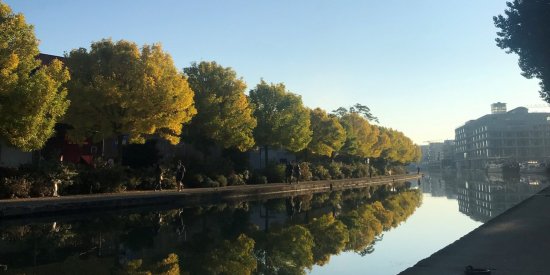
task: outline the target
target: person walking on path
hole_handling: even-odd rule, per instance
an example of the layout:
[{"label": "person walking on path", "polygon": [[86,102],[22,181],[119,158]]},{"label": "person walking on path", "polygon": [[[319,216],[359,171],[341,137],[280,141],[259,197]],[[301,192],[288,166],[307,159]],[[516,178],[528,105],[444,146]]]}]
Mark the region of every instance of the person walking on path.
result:
[{"label": "person walking on path", "polygon": [[294,176],[296,179],[296,183],[298,183],[301,176],[301,169],[298,162],[294,166],[293,172]]},{"label": "person walking on path", "polygon": [[182,190],[184,187],[183,183],[183,179],[185,175],[186,169],[181,160],[178,163],[178,165],[176,171],[176,180],[177,188],[178,192],[182,191]]},{"label": "person walking on path", "polygon": [[285,172],[285,182],[292,184],[293,167],[291,163],[289,162],[287,162]]},{"label": "person walking on path", "polygon": [[155,191],[157,190],[162,191],[163,169],[159,166],[161,165],[157,163],[155,170],[156,181],[155,182]]},{"label": "person walking on path", "polygon": [[420,167],[417,167],[417,174],[420,174]]}]

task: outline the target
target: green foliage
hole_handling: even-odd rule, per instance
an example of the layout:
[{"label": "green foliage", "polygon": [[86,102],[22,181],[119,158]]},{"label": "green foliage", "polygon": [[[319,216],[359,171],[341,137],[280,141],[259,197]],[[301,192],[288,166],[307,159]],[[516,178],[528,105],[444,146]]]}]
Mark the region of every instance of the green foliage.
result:
[{"label": "green foliage", "polygon": [[342,153],[349,156],[364,158],[373,157],[374,152],[374,148],[373,148],[377,141],[379,132],[377,127],[370,125],[367,120],[356,113],[350,113],[341,117],[340,121],[346,131],[346,140],[341,150]]},{"label": "green foliage", "polygon": [[189,122],[196,113],[193,103],[193,93],[183,75],[177,71],[170,56],[157,44],[143,46],[140,51],[135,43],[121,40],[115,43],[107,39],[92,43],[90,52],[83,48],[72,50],[66,57],[71,73],[71,80],[68,85],[71,104],[66,117],[66,122],[75,128],[70,133],[72,140],[81,141],[97,131],[105,138],[116,138],[120,140],[122,135],[128,135],[130,143],[144,143],[147,137],[155,135],[168,140],[173,144],[178,143],[183,124]]},{"label": "green foliage", "polygon": [[179,261],[178,257],[175,253],[171,253],[166,257],[168,258],[163,259],[158,263],[157,263],[154,274],[165,275],[178,275],[180,274]]},{"label": "green foliage", "polygon": [[351,176],[354,178],[359,178],[368,177],[369,175],[369,165],[360,163],[353,163],[355,164],[351,165],[352,169]]},{"label": "green foliage", "polygon": [[312,176],[314,180],[326,180],[331,179],[331,176],[329,170],[324,167],[323,165],[319,164],[315,165],[314,164],[312,171]]},{"label": "green foliage", "polygon": [[314,238],[314,242],[315,244],[312,250],[315,263],[322,266],[328,262],[331,255],[339,254],[345,247],[345,246],[349,241],[349,237],[346,226],[341,221],[337,220],[330,214],[326,214],[308,224],[308,228]]},{"label": "green foliage", "polygon": [[333,112],[339,119],[346,132],[346,139],[340,151],[341,154],[351,161],[369,158],[383,158],[391,163],[406,164],[420,160],[420,149],[407,137],[403,133],[390,129],[379,126],[369,124],[368,120],[375,120],[370,113],[368,107],[358,104],[356,106],[350,107],[349,111],[345,108],[341,107]]},{"label": "green foliage", "polygon": [[219,184],[220,187],[224,187],[228,185],[228,180],[225,176],[221,175],[217,175],[219,176],[216,176],[216,180]]},{"label": "green foliage", "polygon": [[242,174],[233,173],[229,175],[228,179],[228,183],[230,186],[237,185],[242,185],[246,184],[246,183]]},{"label": "green foliage", "polygon": [[257,126],[254,130],[254,136],[258,144],[265,146],[281,147],[291,151],[296,152],[303,150],[311,140],[312,133],[310,129],[310,119],[308,109],[304,107],[300,96],[287,91],[284,84],[268,84],[262,80],[254,89],[250,91],[250,99],[255,107],[254,115],[257,120]]},{"label": "green foliage", "polygon": [[219,65],[215,62],[200,62],[199,64],[194,63],[189,67],[184,69],[185,74],[192,89],[195,93],[195,103],[198,113],[193,119],[189,127],[190,136],[195,136],[195,143],[205,139],[210,140],[225,148],[233,147],[243,151],[250,149],[254,144],[254,140],[252,132],[256,125],[256,120],[252,115],[252,109],[245,94],[246,85],[242,79],[237,77],[236,72],[230,68],[225,68]]},{"label": "green foliage", "polygon": [[374,121],[378,123],[379,122],[377,117],[376,117],[371,113],[370,108],[365,105],[364,105],[357,103],[353,106],[351,106],[348,110],[344,107],[340,107],[335,110],[331,111],[334,115],[339,117],[343,117],[350,114],[350,113],[354,113],[360,115],[366,119],[370,121]]},{"label": "green foliage", "polygon": [[331,178],[334,179],[343,179],[344,177],[344,175],[341,170],[342,166],[342,163],[338,162],[330,162],[328,165],[328,170]]},{"label": "green foliage", "polygon": [[345,141],[346,133],[344,129],[336,117],[330,116],[323,110],[319,108],[310,111],[310,115],[312,134],[312,139],[307,148],[311,152],[318,155],[322,155],[330,157],[342,147]]},{"label": "green foliage", "polygon": [[53,193],[53,187],[54,183],[58,183],[59,193],[65,193],[67,189],[72,186],[78,173],[72,165],[63,165],[57,162],[53,162],[43,161],[40,166],[23,166],[7,175],[0,178],[0,198],[15,198],[38,197],[51,196]]},{"label": "green foliage", "polygon": [[215,181],[208,177],[204,177],[204,179],[202,183],[201,182],[201,187],[211,188],[214,187],[219,187],[219,183]]},{"label": "green foliage", "polygon": [[250,180],[250,184],[267,184],[268,182],[267,177],[258,172],[256,172],[252,174],[252,176]]},{"label": "green foliage", "polygon": [[0,178],[0,198],[26,198],[30,196],[31,182],[28,178],[23,176],[24,177],[13,177],[5,178],[7,177]]},{"label": "green foliage", "polygon": [[538,78],[540,81],[540,95],[546,102],[550,102],[550,57],[548,54],[548,48],[550,45],[550,6],[547,1],[515,0],[507,3],[508,8],[503,15],[498,15],[493,18],[495,26],[499,29],[496,40],[497,46],[503,49],[508,53],[516,53],[519,57],[519,66],[523,72],[522,75],[528,78]]},{"label": "green foliage", "polygon": [[14,14],[6,4],[0,2],[0,139],[4,140],[9,144],[25,151],[40,149],[53,134],[55,123],[64,115],[70,102],[66,98],[67,92],[63,85],[69,80],[69,74],[59,60],[54,60],[51,64],[42,66],[36,58],[38,54],[38,41],[35,36],[33,26],[26,24],[23,14]]},{"label": "green foliage", "polygon": [[126,184],[125,186],[127,180],[126,173],[123,167],[119,166],[116,166],[112,168],[106,167],[100,167],[96,169],[91,169],[83,170],[78,176],[76,180],[81,189],[75,193],[88,193],[88,190],[92,190],[92,192],[105,193],[121,192],[126,190]]},{"label": "green foliage", "polygon": [[314,262],[312,249],[314,245],[314,239],[308,229],[300,225],[293,225],[282,229],[278,232],[273,232],[269,233],[269,247],[268,260],[273,266],[277,268],[280,274],[305,274],[304,269],[311,269]]},{"label": "green foliage", "polygon": [[299,163],[301,174],[301,181],[311,181],[313,177],[313,175],[310,169],[309,164],[308,162],[303,162]]},{"label": "green foliage", "polygon": [[400,164],[405,164],[418,161],[420,157],[420,150],[418,146],[414,144],[411,139],[407,137],[401,132],[390,129],[380,128],[388,138],[389,145],[385,146],[384,147],[381,152],[380,157],[388,162]]},{"label": "green foliage", "polygon": [[385,209],[389,210],[393,213],[394,217],[392,224],[393,227],[398,225],[412,214],[418,206],[420,206],[422,202],[421,197],[418,190],[412,190],[400,193],[399,195],[393,196],[382,202]]},{"label": "green foliage", "polygon": [[273,183],[279,183],[284,182],[285,176],[285,166],[284,164],[280,164],[276,162],[269,162],[267,167],[265,169],[265,175],[267,178],[268,182]]},{"label": "green foliage", "polygon": [[125,275],[149,275],[153,274],[164,275],[176,275],[180,274],[180,269],[178,256],[174,253],[170,253],[166,258],[160,260],[159,262],[151,264],[144,264],[143,259],[137,259],[131,260],[123,264],[121,268],[116,274]]},{"label": "green foliage", "polygon": [[255,241],[244,234],[241,234],[236,240],[232,241],[225,240],[215,249],[210,253],[209,253],[207,261],[208,264],[205,268],[207,274],[240,274],[247,275],[251,274],[256,268],[257,264],[253,252]]}]

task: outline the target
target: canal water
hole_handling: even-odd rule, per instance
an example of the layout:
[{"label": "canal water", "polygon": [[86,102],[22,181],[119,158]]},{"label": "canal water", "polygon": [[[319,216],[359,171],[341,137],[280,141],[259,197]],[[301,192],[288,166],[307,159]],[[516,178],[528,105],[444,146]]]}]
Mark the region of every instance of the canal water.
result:
[{"label": "canal water", "polygon": [[498,174],[470,173],[465,174],[429,172],[420,181],[347,191],[286,197],[264,201],[248,201],[203,205],[190,208],[171,207],[130,209],[118,211],[86,213],[82,215],[54,216],[26,219],[0,220],[0,273],[13,274],[273,274],[396,274],[451,243],[492,218],[547,186],[548,182],[545,177],[536,175],[508,177]]}]

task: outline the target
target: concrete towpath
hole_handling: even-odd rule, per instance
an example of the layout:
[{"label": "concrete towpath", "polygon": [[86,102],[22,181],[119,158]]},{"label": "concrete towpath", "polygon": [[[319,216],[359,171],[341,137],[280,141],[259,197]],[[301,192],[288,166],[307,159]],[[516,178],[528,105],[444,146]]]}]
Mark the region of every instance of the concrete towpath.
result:
[{"label": "concrete towpath", "polygon": [[550,274],[550,187],[549,187],[498,216],[451,244],[399,274],[406,275],[418,274],[427,275],[442,275],[464,274],[465,267],[470,265],[476,268],[491,269],[491,275],[525,275]]},{"label": "concrete towpath", "polygon": [[318,181],[303,182],[291,185],[282,183],[253,185],[246,185],[211,188],[199,188],[185,189],[181,192],[170,190],[157,192],[153,191],[133,191],[118,193],[83,195],[42,198],[35,198],[0,200],[0,219],[5,218],[65,214],[70,213],[79,213],[92,210],[108,210],[134,207],[168,205],[175,205],[179,207],[194,206],[204,204],[221,203],[239,201],[262,200],[282,197],[342,190],[389,184],[396,182],[410,181],[418,179],[421,175],[413,174],[399,175],[368,178]]}]

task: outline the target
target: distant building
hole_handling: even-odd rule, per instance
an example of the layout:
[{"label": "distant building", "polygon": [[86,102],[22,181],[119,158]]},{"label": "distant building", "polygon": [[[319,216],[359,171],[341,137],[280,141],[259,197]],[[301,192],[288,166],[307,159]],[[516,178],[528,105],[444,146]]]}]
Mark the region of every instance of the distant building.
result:
[{"label": "distant building", "polygon": [[8,145],[0,140],[0,167],[9,167],[16,168],[23,164],[28,164],[32,163],[33,157],[33,152],[25,152],[18,149],[14,147]]},{"label": "distant building", "polygon": [[427,167],[428,168],[440,168],[441,166],[441,161],[443,158],[443,143],[441,142],[430,142],[427,146],[426,150],[423,154],[423,165]]},{"label": "distant building", "polygon": [[495,103],[491,104],[491,114],[501,114],[506,113],[506,103],[496,102],[498,103]]},{"label": "distant building", "polygon": [[[268,162],[274,163],[283,164],[288,162],[297,161],[296,155],[293,153],[282,149],[276,148],[268,148]],[[248,156],[249,154],[249,166],[253,169],[261,169],[265,168],[265,148],[261,146],[249,151]]]},{"label": "distant building", "polygon": [[441,166],[443,168],[455,168],[455,141],[453,140],[445,140],[443,143],[442,151]]},{"label": "distant building", "polygon": [[448,167],[454,167],[454,157],[455,155],[454,140],[446,140],[443,142],[431,142],[427,145],[421,146],[422,156],[422,166],[429,168],[436,168],[438,169]]},{"label": "distant building", "polygon": [[518,162],[535,160],[544,162],[550,155],[550,113],[529,113],[527,108],[519,107],[507,112],[505,103],[499,103],[491,104],[491,113],[475,120],[471,120],[455,130],[455,160],[458,168],[475,169],[483,169],[488,163],[510,161]]}]

